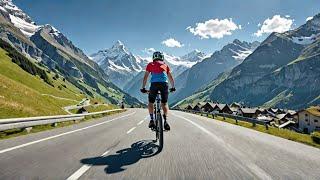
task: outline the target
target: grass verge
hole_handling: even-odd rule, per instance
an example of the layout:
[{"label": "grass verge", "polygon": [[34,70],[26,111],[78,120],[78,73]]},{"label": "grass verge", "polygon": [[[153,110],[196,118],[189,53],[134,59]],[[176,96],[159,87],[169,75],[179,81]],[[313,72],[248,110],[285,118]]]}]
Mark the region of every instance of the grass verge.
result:
[{"label": "grass verge", "polygon": [[[264,125],[255,124],[257,125],[253,126],[252,123],[251,123],[240,121],[239,120],[237,124],[235,120],[236,119],[228,118],[224,118],[220,116],[216,116],[214,119],[232,124],[248,128],[261,132],[280,137],[286,139],[301,143],[315,147],[320,148],[320,144],[314,142],[311,136],[311,135],[299,133],[286,129],[280,129],[275,127],[269,126],[267,131]],[[208,117],[213,119],[213,117],[214,116],[210,115]]]},{"label": "grass verge", "polygon": [[51,124],[34,126],[33,127],[29,133],[26,131],[22,129],[13,129],[4,131],[0,131],[0,140],[5,139],[6,139],[23,135],[26,135],[31,133],[35,133],[39,132],[53,129],[57,128],[64,127],[79,123],[84,122],[95,119],[111,115],[121,113],[127,111],[125,110],[119,110],[121,111],[110,112],[102,114],[87,116],[82,120],[76,121],[69,121],[57,123],[57,126],[52,126]]}]

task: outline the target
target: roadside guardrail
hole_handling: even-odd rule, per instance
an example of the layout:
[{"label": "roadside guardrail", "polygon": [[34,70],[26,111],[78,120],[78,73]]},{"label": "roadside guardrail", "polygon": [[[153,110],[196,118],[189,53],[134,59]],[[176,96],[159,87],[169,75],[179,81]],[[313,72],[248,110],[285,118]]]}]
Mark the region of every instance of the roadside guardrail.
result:
[{"label": "roadside guardrail", "polygon": [[255,125],[258,124],[265,126],[266,130],[268,130],[269,121],[263,120],[259,120],[254,118],[250,118],[236,115],[223,113],[207,112],[191,110],[187,110],[179,109],[180,111],[187,112],[195,114],[206,115],[208,117],[210,115],[212,115],[214,119],[215,116],[220,116],[224,118],[222,119],[229,118],[233,119],[237,122],[235,123],[238,123],[238,121],[242,121],[250,123],[252,123],[253,126],[257,126]]},{"label": "roadside guardrail", "polygon": [[75,120],[73,121],[84,119],[86,115],[87,116],[110,113],[110,112],[114,112],[124,110],[122,109],[112,109],[114,110],[109,110],[97,112],[88,113],[80,114],[65,115],[49,116],[30,117],[22,118],[18,118],[0,119],[0,131],[3,131],[18,128],[26,128],[34,126],[48,124],[52,124],[60,122],[70,121]]}]

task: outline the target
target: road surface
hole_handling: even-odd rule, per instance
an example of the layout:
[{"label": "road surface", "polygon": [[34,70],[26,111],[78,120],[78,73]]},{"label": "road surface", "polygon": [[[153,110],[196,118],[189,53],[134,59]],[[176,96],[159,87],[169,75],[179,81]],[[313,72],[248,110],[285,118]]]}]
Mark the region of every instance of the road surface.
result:
[{"label": "road surface", "polygon": [[148,129],[147,111],[143,109],[130,109],[124,113],[86,122],[71,126],[0,141],[0,179],[124,179],[252,179],[320,179],[320,150],[309,146],[219,121],[182,112],[172,111],[169,116],[172,130],[169,132],[165,132],[164,147],[161,152],[157,152],[157,145],[152,142],[155,134]]}]

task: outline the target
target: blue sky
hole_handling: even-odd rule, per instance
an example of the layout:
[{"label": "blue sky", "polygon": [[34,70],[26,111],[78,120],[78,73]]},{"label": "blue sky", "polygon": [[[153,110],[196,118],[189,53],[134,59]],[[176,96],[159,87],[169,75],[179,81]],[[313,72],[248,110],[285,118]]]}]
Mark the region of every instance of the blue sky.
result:
[{"label": "blue sky", "polygon": [[[77,46],[84,50],[85,53],[90,54],[102,49],[109,48],[114,44],[116,40],[120,40],[135,54],[147,56],[143,49],[152,48],[178,56],[183,55],[195,49],[201,50],[206,53],[211,53],[219,49],[224,45],[236,39],[248,41],[263,41],[272,29],[275,22],[278,28],[275,31],[283,31],[289,28],[295,28],[306,22],[306,18],[314,15],[320,12],[320,4],[319,0],[203,0],[89,0],[12,0],[15,4],[31,16],[32,19],[38,24],[51,24],[63,33]],[[166,41],[167,45],[175,47],[167,47],[164,41],[171,38],[175,40]],[[260,33],[253,35],[259,31],[260,28]],[[261,26],[257,27],[260,22]]]}]

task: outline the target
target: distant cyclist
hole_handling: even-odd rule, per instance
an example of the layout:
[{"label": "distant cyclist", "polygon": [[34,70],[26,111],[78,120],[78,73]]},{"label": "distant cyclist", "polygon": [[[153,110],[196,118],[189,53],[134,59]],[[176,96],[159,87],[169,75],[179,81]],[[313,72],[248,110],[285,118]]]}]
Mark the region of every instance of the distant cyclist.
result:
[{"label": "distant cyclist", "polygon": [[170,130],[170,127],[167,121],[168,114],[169,108],[167,103],[168,99],[169,88],[168,87],[168,78],[170,82],[172,87],[171,89],[170,87],[170,92],[171,92],[175,91],[174,80],[170,71],[170,69],[168,65],[164,62],[164,55],[160,52],[154,52],[153,55],[153,62],[151,62],[147,65],[146,70],[143,81],[143,83],[141,91],[143,93],[147,93],[147,90],[145,88],[150,72],[151,74],[151,81],[150,89],[148,97],[149,102],[148,107],[149,112],[150,116],[149,128],[154,128],[155,126],[154,116],[153,111],[153,105],[155,101],[158,91],[160,92],[161,96],[161,102],[162,108],[164,112],[163,114],[164,122],[164,129],[166,130]]}]

